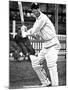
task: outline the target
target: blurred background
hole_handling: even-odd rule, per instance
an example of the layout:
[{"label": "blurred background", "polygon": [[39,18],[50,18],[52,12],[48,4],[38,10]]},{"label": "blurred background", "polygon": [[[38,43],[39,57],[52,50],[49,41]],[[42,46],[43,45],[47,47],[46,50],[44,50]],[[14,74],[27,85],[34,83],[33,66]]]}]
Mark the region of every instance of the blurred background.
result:
[{"label": "blurred background", "polygon": [[[66,5],[64,4],[54,4],[50,3],[52,4],[44,3],[39,3],[41,11],[48,16],[53,23],[55,27],[57,35],[58,38],[61,44],[61,49],[59,53],[58,64],[59,80],[59,85],[62,86],[66,85]],[[10,66],[9,64],[9,82],[10,88],[22,88],[24,86],[36,85],[40,84],[40,82],[36,74],[33,70],[30,62],[29,61],[25,61],[19,62],[9,60],[10,64],[9,62]],[[21,24],[20,12],[19,11],[18,2],[16,1],[9,1],[9,33],[12,33],[13,37],[15,37],[16,32],[20,29],[22,25]],[[24,23],[27,27],[27,29],[30,29],[33,25],[35,21],[35,17],[34,19],[32,12],[30,8],[31,4],[31,2],[22,2],[22,6],[24,14]],[[40,51],[42,46],[41,46],[40,42],[41,42],[43,41],[36,42],[38,41],[33,41],[34,39],[30,37],[29,38],[30,40],[32,45],[36,52],[39,52]],[[49,78],[50,78],[48,70],[46,65],[46,61],[45,63],[43,62],[44,67],[46,70]]]}]

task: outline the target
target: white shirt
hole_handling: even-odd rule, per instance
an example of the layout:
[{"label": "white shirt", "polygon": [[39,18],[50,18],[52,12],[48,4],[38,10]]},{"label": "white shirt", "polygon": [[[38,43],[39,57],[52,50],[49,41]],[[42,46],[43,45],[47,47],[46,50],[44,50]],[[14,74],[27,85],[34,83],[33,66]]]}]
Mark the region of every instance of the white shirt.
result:
[{"label": "white shirt", "polygon": [[59,45],[60,48],[60,46],[59,41],[58,41],[55,30],[54,26],[48,17],[42,13],[41,12],[40,16],[39,16],[31,29],[26,32],[31,35],[32,34],[37,34],[43,38],[44,40],[44,42],[43,47],[48,47],[55,44],[55,43]]}]

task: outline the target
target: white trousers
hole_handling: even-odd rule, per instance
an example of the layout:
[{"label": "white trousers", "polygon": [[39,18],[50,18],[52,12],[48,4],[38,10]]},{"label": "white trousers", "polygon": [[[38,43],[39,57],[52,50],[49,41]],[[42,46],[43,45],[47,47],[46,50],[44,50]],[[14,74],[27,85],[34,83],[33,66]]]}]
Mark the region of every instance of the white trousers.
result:
[{"label": "white trousers", "polygon": [[[35,71],[37,74],[42,84],[45,84],[47,81],[45,80],[48,80],[49,83],[49,81],[47,77],[45,74],[46,73],[44,69],[42,71],[43,66],[42,68],[41,63],[43,60],[46,60],[48,69],[49,69],[51,80],[52,86],[58,86],[58,78],[57,65],[58,54],[59,50],[56,49],[54,45],[53,47],[52,47],[48,49],[43,48],[38,55],[38,57],[31,57],[32,66]],[[47,78],[47,79],[46,79],[46,78]]]}]

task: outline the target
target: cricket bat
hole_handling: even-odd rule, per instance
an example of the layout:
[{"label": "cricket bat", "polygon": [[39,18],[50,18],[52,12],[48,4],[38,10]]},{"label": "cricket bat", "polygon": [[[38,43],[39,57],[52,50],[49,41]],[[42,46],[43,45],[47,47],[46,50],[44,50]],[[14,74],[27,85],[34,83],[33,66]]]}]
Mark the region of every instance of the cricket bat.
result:
[{"label": "cricket bat", "polygon": [[21,21],[22,25],[24,25],[24,15],[23,11],[22,4],[19,0],[18,3],[20,13]]},{"label": "cricket bat", "polygon": [[20,14],[22,27],[21,28],[22,32],[22,36],[25,37],[24,32],[25,31],[28,29],[24,26],[24,15],[23,11],[22,4],[19,0],[18,3]]}]

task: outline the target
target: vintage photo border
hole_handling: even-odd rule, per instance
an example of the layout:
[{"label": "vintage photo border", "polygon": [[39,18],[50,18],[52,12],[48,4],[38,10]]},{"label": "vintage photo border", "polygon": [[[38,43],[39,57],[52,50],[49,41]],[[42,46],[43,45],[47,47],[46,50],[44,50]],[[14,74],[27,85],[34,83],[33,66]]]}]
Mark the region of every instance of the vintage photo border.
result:
[{"label": "vintage photo border", "polygon": [[[8,61],[9,55],[8,57],[9,49],[9,33],[8,35],[9,31],[9,14],[8,16],[9,12],[9,6],[8,1],[10,0],[1,0],[0,6],[0,10],[1,12],[0,13],[1,17],[0,15],[1,20],[0,18],[1,22],[0,23],[1,27],[0,25],[1,29],[0,38],[1,43],[0,50],[0,62],[1,60],[0,65],[0,72],[1,70],[0,75],[0,90],[8,90],[9,82],[9,59]],[[45,2],[50,3],[50,2],[52,3],[56,3],[60,4],[58,3],[66,4],[66,10],[67,8],[66,13],[67,11],[66,19],[67,17],[66,21],[67,19],[66,23],[68,23],[68,11],[67,7],[68,9],[68,4],[67,0],[61,0],[63,1],[59,0],[15,0],[18,1],[29,1],[32,2],[30,1],[36,2],[34,1],[41,2],[47,3]],[[60,87],[56,87],[52,88],[54,87],[48,88],[46,88],[47,89],[52,89],[50,88],[55,89],[57,90],[57,88],[60,89],[67,89],[67,86],[62,87],[64,86]],[[68,27],[66,28],[67,34],[68,36]],[[45,88],[45,87],[43,88],[39,88],[39,89],[40,90],[40,89],[45,90]],[[67,63],[68,65],[68,60]],[[68,76],[68,71],[67,74]],[[38,88],[35,89],[37,90]],[[67,80],[68,81],[68,77]],[[68,86],[68,82],[67,83]],[[3,42],[4,41],[6,42]],[[68,66],[67,67],[68,69]]]}]

